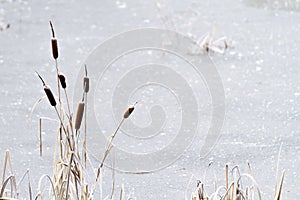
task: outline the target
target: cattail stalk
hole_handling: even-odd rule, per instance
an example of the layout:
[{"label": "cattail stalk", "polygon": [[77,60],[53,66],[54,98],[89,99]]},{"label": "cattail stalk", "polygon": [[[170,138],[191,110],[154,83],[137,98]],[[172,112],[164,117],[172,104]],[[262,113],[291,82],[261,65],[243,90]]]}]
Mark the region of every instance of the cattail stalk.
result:
[{"label": "cattail stalk", "polygon": [[50,105],[55,107],[57,105],[56,102],[56,101],[52,92],[50,88],[48,87],[47,86],[44,81],[42,77],[40,76],[38,72],[36,72],[36,73],[42,82],[43,84],[43,88],[50,103]]},{"label": "cattail stalk", "polygon": [[[72,118],[70,108],[70,106],[67,93],[66,88],[67,87],[66,80],[65,76],[61,73],[59,73],[58,76],[58,78],[62,88],[63,88],[65,95],[67,103],[67,106],[69,114],[70,130],[71,128],[72,137],[71,135],[73,142],[73,148],[75,148],[75,142],[73,130],[72,123]],[[61,110],[60,108],[60,112],[61,114]]]},{"label": "cattail stalk", "polygon": [[[55,60],[55,64],[57,76],[58,91],[58,95],[59,103],[61,103],[60,94],[60,93],[59,76],[58,78],[59,74],[57,59],[58,57],[58,50],[57,39],[55,38],[55,34],[52,22],[50,20],[50,24],[52,35],[51,41],[52,51],[52,55]],[[61,108],[60,106],[60,110],[61,112]]]},{"label": "cattail stalk", "polygon": [[44,90],[46,94],[51,105],[52,106],[54,107],[57,114],[59,118],[61,125],[61,126],[63,129],[67,138],[69,144],[72,151],[72,148],[70,140],[68,136],[68,132],[65,127],[64,128],[63,122],[61,118],[61,116],[58,111],[56,106],[56,104],[57,106],[56,101],[52,92],[46,85],[46,84],[42,78],[38,73],[37,71],[36,73],[42,82],[44,87]]},{"label": "cattail stalk", "polygon": [[[226,186],[226,190],[228,190],[229,184],[229,176],[228,178],[229,170],[229,166],[227,163],[225,169],[226,167],[225,171],[226,169],[226,178],[225,176],[226,180],[226,185],[225,188]],[[226,200],[228,200],[228,194],[226,194]]]},{"label": "cattail stalk", "polygon": [[50,20],[50,24],[52,35],[51,41],[52,51],[52,55],[55,60],[58,58],[58,50],[57,39],[55,38],[55,34],[52,22]]},{"label": "cattail stalk", "polygon": [[60,88],[60,84],[59,83],[60,81],[58,77],[59,73],[57,60],[55,60],[55,64],[57,76],[57,80],[58,94],[59,103],[61,103],[61,99]]},{"label": "cattail stalk", "polygon": [[134,109],[134,107],[137,103],[137,101],[134,105],[129,107],[125,112],[121,121],[115,131],[110,137],[110,139],[106,148],[104,154],[103,158],[98,168],[97,173],[96,180],[94,186],[95,189],[97,183],[100,176],[101,168],[102,170],[105,161],[110,151],[113,146],[113,144],[112,143],[117,133],[125,120],[130,116]]},{"label": "cattail stalk", "polygon": [[69,101],[67,93],[66,88],[67,87],[66,80],[65,76],[61,73],[59,73],[58,77],[62,88],[64,89],[65,96],[66,98],[68,111],[69,113],[69,117],[71,117],[71,114]]},{"label": "cattail stalk", "polygon": [[106,148],[101,162],[98,168],[97,173],[96,179],[94,187],[94,189],[96,185],[100,176],[100,172],[103,166],[107,156],[108,156],[109,152],[112,147],[112,144],[113,140],[115,137],[118,131],[123,123],[125,119],[126,118],[122,118],[122,119],[114,133],[110,136],[110,139],[108,144]]},{"label": "cattail stalk", "polygon": [[[51,43],[52,51],[52,55],[55,60],[55,64],[57,79],[58,96],[59,106],[59,115],[62,115],[61,102],[61,97],[60,86],[59,82],[60,82],[58,75],[59,77],[58,62],[57,63],[58,55],[58,48],[57,39],[56,39],[54,30],[52,22],[50,20],[50,26],[52,34]],[[62,128],[63,124],[61,123],[59,128],[60,138],[60,142],[62,139]],[[64,133],[67,134],[67,132]],[[61,150],[62,152],[62,149]]]},{"label": "cattail stalk", "polygon": [[55,38],[55,34],[52,22],[50,20],[50,24],[52,35],[51,41],[52,51],[52,55],[55,60],[55,64],[57,75],[58,89],[59,103],[60,101],[60,92],[59,79],[58,75],[59,77],[58,65],[57,61],[58,55],[58,50],[57,39]]},{"label": "cattail stalk", "polygon": [[86,156],[87,137],[87,94],[89,90],[89,78],[87,72],[87,67],[85,64],[85,76],[83,80],[84,92],[85,107],[84,112],[84,133],[83,150],[83,164],[86,169],[87,154]]}]

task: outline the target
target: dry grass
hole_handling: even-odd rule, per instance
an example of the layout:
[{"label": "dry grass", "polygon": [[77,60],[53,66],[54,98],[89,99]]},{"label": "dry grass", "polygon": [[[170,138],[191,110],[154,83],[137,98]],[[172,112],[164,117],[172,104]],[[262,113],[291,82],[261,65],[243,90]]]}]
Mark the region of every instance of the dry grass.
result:
[{"label": "dry grass", "polygon": [[[205,191],[205,185],[198,180],[195,191],[192,193],[191,198],[193,200],[254,200],[258,199],[261,200],[261,192],[258,185],[253,176],[251,167],[248,161],[247,163],[249,171],[250,172],[241,174],[238,166],[234,166],[230,173],[228,164],[225,168],[225,186],[221,186],[217,188],[215,192],[209,195]],[[274,200],[280,200],[280,195],[281,195],[284,176],[284,172],[283,170],[279,185],[278,191],[275,189],[275,193]],[[247,185],[242,185],[242,180],[248,183]],[[232,174],[231,178],[228,174]],[[277,186],[277,180],[276,183]]]}]

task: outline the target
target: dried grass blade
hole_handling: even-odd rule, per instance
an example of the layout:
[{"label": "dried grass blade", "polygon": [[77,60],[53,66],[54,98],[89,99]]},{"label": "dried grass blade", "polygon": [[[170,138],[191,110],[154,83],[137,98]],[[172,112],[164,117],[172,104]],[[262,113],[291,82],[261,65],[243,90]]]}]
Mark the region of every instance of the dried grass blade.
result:
[{"label": "dried grass blade", "polygon": [[278,180],[279,166],[280,160],[282,149],[283,143],[281,143],[278,154],[277,164],[276,169],[276,174],[275,178],[276,176],[275,190],[275,194],[274,194],[276,198],[276,194],[278,185],[276,184],[278,184]]},{"label": "dried grass blade", "polygon": [[39,137],[40,135],[39,140],[40,144],[39,142],[40,152],[40,157],[42,157],[42,118],[39,118]]},{"label": "dried grass blade", "polygon": [[15,177],[14,175],[10,175],[3,183],[1,188],[0,197],[2,198],[5,191],[5,189],[9,181],[11,182],[11,193],[10,193],[13,197],[13,192],[15,188],[15,191],[17,187]]},{"label": "dried grass blade", "polygon": [[279,184],[279,188],[275,198],[275,200],[280,200],[280,198],[282,190],[283,183],[284,179],[285,171],[282,172],[281,180]]},{"label": "dried grass blade", "polygon": [[36,198],[35,199],[39,196],[41,196],[41,184],[44,178],[46,178],[49,182],[50,183],[54,198],[55,198],[55,200],[59,199],[58,198],[56,194],[53,182],[49,175],[44,175],[39,179],[38,188],[38,194]]}]

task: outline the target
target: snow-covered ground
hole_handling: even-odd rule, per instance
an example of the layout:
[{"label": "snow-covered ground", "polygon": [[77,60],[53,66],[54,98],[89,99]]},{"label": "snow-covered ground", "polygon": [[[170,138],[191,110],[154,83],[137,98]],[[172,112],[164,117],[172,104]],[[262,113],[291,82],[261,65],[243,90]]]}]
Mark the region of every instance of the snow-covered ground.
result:
[{"label": "snow-covered ground", "polygon": [[[241,0],[173,1],[169,0],[157,1],[95,1],[49,1],[45,3],[40,1],[0,0],[0,27],[10,24],[10,28],[0,31],[0,94],[0,130],[1,134],[0,147],[3,157],[6,149],[11,151],[13,166],[17,176],[20,177],[29,167],[34,183],[44,173],[51,173],[52,157],[57,122],[47,121],[44,126],[44,157],[39,158],[38,121],[39,116],[55,118],[55,113],[46,102],[39,104],[30,119],[31,108],[42,95],[41,84],[33,72],[37,70],[44,76],[48,84],[55,88],[55,69],[50,50],[50,37],[49,20],[53,21],[59,42],[60,52],[59,64],[61,70],[68,76],[68,84],[72,86],[75,82],[82,63],[96,46],[115,34],[137,28],[150,27],[167,28],[194,37],[202,37],[216,27],[216,36],[225,36],[234,42],[234,48],[230,49],[224,54],[212,54],[212,59],[221,77],[225,91],[226,117],[220,138],[214,150],[204,159],[200,159],[199,150],[195,143],[182,157],[169,167],[151,174],[139,175],[116,173],[117,190],[123,182],[127,191],[134,190],[138,199],[184,199],[186,191],[190,191],[198,178],[207,183],[209,192],[213,192],[213,182],[223,183],[225,172],[225,163],[230,163],[230,166],[239,165],[246,172],[246,160],[249,160],[253,168],[254,176],[263,194],[263,199],[269,199],[273,196],[278,150],[283,143],[279,170],[286,169],[286,174],[282,199],[299,199],[300,171],[300,137],[299,133],[300,107],[300,49],[300,1],[277,1]],[[210,161],[214,161],[206,176],[206,181],[202,178],[205,170]],[[111,180],[108,174],[107,181]]]}]

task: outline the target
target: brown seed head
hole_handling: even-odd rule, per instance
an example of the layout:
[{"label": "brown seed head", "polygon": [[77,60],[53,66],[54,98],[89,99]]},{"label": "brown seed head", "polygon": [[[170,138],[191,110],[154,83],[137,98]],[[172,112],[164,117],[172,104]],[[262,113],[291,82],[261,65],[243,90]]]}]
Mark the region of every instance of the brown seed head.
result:
[{"label": "brown seed head", "polygon": [[89,89],[89,77],[84,77],[83,82],[84,92],[87,93],[88,93]]},{"label": "brown seed head", "polygon": [[125,119],[129,117],[134,110],[134,106],[130,106],[125,112],[123,116]]},{"label": "brown seed head", "polygon": [[52,106],[56,106],[56,101],[52,92],[51,89],[46,86],[44,86],[44,90],[49,101],[51,105]]},{"label": "brown seed head", "polygon": [[58,47],[56,38],[52,38],[51,40],[52,52],[53,58],[56,59],[58,58]]},{"label": "brown seed head", "polygon": [[50,20],[50,24],[52,35],[51,43],[52,49],[52,54],[54,59],[57,59],[58,57],[58,48],[57,41],[55,37],[55,34],[52,22]]},{"label": "brown seed head", "polygon": [[84,102],[79,102],[76,116],[75,123],[75,130],[79,130],[81,125],[82,120],[84,111]]},{"label": "brown seed head", "polygon": [[64,75],[60,73],[58,76],[59,79],[62,87],[64,90],[66,87],[66,80]]},{"label": "brown seed head", "polygon": [[85,64],[85,75],[83,81],[83,88],[85,93],[88,93],[89,89],[89,78],[87,72],[87,67]]}]

